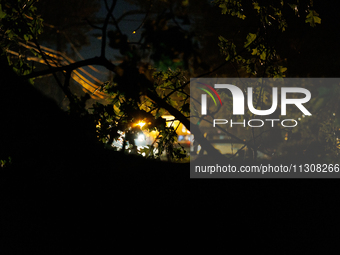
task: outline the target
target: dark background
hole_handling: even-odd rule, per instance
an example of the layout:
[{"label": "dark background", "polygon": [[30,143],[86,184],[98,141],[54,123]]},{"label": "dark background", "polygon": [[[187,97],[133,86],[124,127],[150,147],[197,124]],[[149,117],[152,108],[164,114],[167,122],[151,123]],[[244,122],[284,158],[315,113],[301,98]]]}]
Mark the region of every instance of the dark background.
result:
[{"label": "dark background", "polygon": [[[163,241],[170,241],[171,246],[198,233],[214,235],[219,231],[224,235],[231,232],[241,238],[259,235],[260,230],[266,232],[265,238],[274,235],[279,240],[287,232],[294,241],[309,232],[320,230],[330,225],[329,219],[338,217],[339,180],[287,180],[283,179],[259,180],[244,179],[240,180],[205,180],[189,179],[189,165],[149,161],[137,157],[104,151],[93,141],[82,139],[87,136],[80,120],[71,119],[58,108],[56,104],[13,74],[6,64],[2,61],[0,72],[1,151],[13,156],[13,166],[0,170],[1,224],[1,243],[7,254],[60,254],[73,252],[96,254],[105,249],[118,250],[118,246],[126,242],[125,250],[140,249],[156,250],[158,244],[164,249],[168,247]],[[322,25],[311,30],[297,27],[292,33],[306,34],[305,39],[299,43],[298,53],[292,51],[288,64],[289,76],[337,77],[339,65],[338,31],[339,25],[337,14],[339,3],[314,4],[322,19]],[[212,246],[223,243],[226,247],[230,241],[222,238],[213,240]],[[275,245],[271,243],[260,247],[265,250]],[[283,245],[274,247],[282,251],[288,247]],[[333,237],[325,232],[325,236],[332,243]]]}]

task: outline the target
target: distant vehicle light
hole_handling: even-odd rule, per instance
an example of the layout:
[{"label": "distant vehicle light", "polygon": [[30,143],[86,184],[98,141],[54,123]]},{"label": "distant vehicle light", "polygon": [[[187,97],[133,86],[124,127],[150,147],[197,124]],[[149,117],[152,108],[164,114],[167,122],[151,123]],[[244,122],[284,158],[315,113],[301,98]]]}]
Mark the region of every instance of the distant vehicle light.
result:
[{"label": "distant vehicle light", "polygon": [[136,125],[140,126],[141,129],[145,124],[146,126],[146,122],[142,121],[139,121]]}]

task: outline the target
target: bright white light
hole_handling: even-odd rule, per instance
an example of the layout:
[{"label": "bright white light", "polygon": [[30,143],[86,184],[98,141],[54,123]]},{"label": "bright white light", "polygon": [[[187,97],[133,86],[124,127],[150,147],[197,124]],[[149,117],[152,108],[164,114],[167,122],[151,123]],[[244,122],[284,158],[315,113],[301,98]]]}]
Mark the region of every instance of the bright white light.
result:
[{"label": "bright white light", "polygon": [[144,141],[145,139],[145,138],[144,134],[140,134],[138,137],[139,142],[140,141]]}]

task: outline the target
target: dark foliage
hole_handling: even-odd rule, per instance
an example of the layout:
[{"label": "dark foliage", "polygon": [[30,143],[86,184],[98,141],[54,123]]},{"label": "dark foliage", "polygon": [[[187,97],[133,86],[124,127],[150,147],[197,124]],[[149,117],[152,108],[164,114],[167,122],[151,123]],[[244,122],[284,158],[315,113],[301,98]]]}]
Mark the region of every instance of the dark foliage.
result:
[{"label": "dark foliage", "polygon": [[[161,217],[162,213],[183,204],[184,182],[188,174],[186,164],[175,165],[158,161],[149,161],[139,157],[106,150],[89,136],[86,122],[73,116],[72,118],[58,108],[54,102],[42,95],[29,84],[17,77],[6,64],[2,64],[0,79],[0,120],[0,154],[2,158],[11,157],[13,163],[0,169],[0,181],[1,219],[2,244],[7,244],[1,249],[11,252],[5,254],[26,254],[31,253],[60,254],[66,251],[71,252],[81,251],[91,253],[105,248],[109,240],[113,240],[118,231],[121,236],[128,235],[135,224],[148,225],[148,219]],[[158,226],[147,226],[154,229]]]}]

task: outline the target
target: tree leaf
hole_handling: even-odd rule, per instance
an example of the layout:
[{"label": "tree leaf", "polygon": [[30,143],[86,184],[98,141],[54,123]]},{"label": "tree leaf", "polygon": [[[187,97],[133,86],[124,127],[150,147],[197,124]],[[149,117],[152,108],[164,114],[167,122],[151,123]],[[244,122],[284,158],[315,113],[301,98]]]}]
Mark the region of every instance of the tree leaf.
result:
[{"label": "tree leaf", "polygon": [[317,25],[315,24],[321,24],[321,18],[317,17],[320,15],[315,11],[313,10],[309,10],[309,14],[306,17],[305,23],[306,21],[306,23],[310,23],[311,26],[314,27]]},{"label": "tree leaf", "polygon": [[244,47],[248,47],[251,43],[253,43],[257,36],[256,34],[249,33],[246,38],[246,41]]},{"label": "tree leaf", "polygon": [[0,3],[0,19],[2,19],[6,17],[6,13],[2,10],[2,7]]}]

